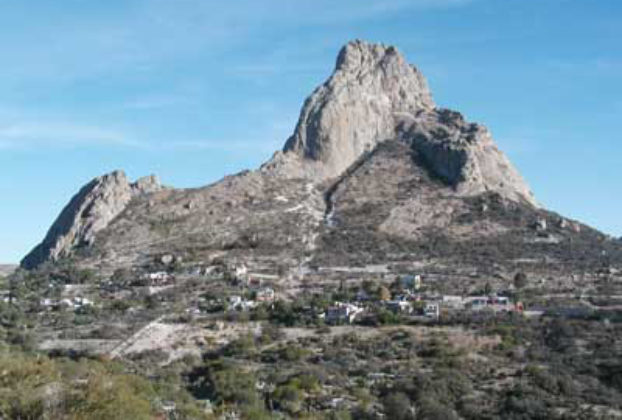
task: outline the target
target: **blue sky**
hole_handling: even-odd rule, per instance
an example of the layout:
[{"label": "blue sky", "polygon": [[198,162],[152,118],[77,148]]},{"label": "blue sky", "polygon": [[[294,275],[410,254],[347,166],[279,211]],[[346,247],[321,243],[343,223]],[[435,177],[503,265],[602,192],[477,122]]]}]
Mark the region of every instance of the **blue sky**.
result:
[{"label": "blue sky", "polygon": [[93,177],[121,167],[133,178],[156,172],[167,185],[186,187],[208,184],[231,172],[258,166],[282,145],[294,127],[303,99],[331,73],[339,47],[355,37],[395,45],[426,74],[437,104],[462,111],[469,119],[487,124],[498,143],[525,176],[540,202],[552,209],[581,220],[616,236],[622,235],[622,155],[618,125],[622,115],[622,8],[620,0],[339,0],[241,0],[222,2],[206,0],[0,0],[0,197],[0,262],[16,262],[41,239],[55,217],[79,187]]}]

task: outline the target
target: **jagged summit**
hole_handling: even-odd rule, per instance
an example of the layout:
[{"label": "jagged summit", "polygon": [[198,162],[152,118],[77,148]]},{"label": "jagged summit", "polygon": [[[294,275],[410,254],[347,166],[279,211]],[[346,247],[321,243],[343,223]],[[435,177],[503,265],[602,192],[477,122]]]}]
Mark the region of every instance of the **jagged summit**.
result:
[{"label": "jagged summit", "polygon": [[335,73],[306,100],[295,131],[284,147],[285,154],[291,152],[302,158],[321,163],[317,171],[322,178],[336,177],[345,170],[363,153],[370,150],[381,141],[394,137],[396,121],[406,115],[414,117],[418,112],[434,109],[434,103],[424,78],[416,68],[408,64],[402,55],[393,47],[359,41],[353,41],[343,47],[338,56]]},{"label": "jagged summit", "polygon": [[437,108],[424,77],[417,68],[409,64],[405,58],[395,47],[356,40],[347,44],[339,53],[334,73],[305,102],[293,135],[287,141],[282,152],[263,168],[271,168],[286,176],[307,176],[320,181],[338,177],[365,153],[372,150],[382,141],[399,138],[407,141],[422,153],[431,172],[447,181],[459,194],[472,195],[492,191],[514,201],[524,201],[536,207],[536,201],[528,186],[506,157],[496,146],[488,130],[483,126],[466,122],[459,113]]},{"label": "jagged summit", "polygon": [[109,223],[123,211],[133,197],[158,191],[163,189],[157,177],[153,175],[141,178],[133,183],[129,182],[126,175],[123,171],[114,171],[108,174],[95,178],[81,189],[71,200],[52,225],[43,241],[22,260],[21,265],[26,268],[33,268],[48,260],[55,260],[70,255],[75,248],[91,245],[94,241],[97,233],[107,227]]}]

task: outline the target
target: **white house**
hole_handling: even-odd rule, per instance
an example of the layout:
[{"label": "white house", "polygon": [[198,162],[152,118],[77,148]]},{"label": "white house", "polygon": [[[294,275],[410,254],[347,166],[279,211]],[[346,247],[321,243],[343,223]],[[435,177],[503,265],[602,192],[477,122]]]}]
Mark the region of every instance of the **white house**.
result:
[{"label": "white house", "polygon": [[45,298],[40,301],[40,303],[41,305],[47,307],[54,306],[58,303],[56,300],[48,298]]},{"label": "white house", "polygon": [[392,300],[394,301],[389,301],[385,304],[387,308],[388,309],[392,311],[397,313],[397,312],[409,314],[413,312],[413,307],[410,302],[402,300]]},{"label": "white house", "polygon": [[155,272],[149,273],[144,277],[150,281],[151,286],[160,286],[165,285],[169,283],[173,280],[173,276],[165,271]]},{"label": "white house", "polygon": [[93,302],[87,298],[81,297],[76,297],[73,299],[74,307],[91,306],[93,305]]},{"label": "white house", "polygon": [[248,272],[248,268],[243,263],[242,265],[236,266],[234,270],[234,273],[236,280],[244,281],[246,279]]},{"label": "white house", "polygon": [[257,305],[256,302],[250,301],[244,299],[240,296],[235,295],[229,297],[228,300],[229,305],[228,305],[230,309],[239,309],[245,311],[253,308]]},{"label": "white house", "polygon": [[478,311],[483,309],[487,307],[488,303],[488,297],[484,296],[471,296],[465,299],[467,307],[471,309],[471,310]]},{"label": "white house", "polygon": [[358,315],[359,315],[365,310],[362,308],[352,304],[342,303],[336,302],[333,306],[329,307],[326,312],[325,319],[327,323],[352,323]]},{"label": "white house", "polygon": [[460,309],[464,307],[464,299],[460,296],[448,295],[444,295],[442,298],[442,302],[443,306],[448,308],[455,309]]},{"label": "white house", "polygon": [[43,299],[45,300],[41,303],[45,306],[50,306],[59,304],[74,309],[76,309],[88,306],[93,306],[93,302],[90,299],[82,297],[75,297],[71,299],[66,298],[58,302],[47,299]]},{"label": "white house", "polygon": [[429,318],[438,319],[440,315],[440,309],[438,304],[434,303],[428,303],[424,309],[424,316]]},{"label": "white house", "polygon": [[242,302],[242,297],[237,295],[232,295],[234,296],[229,296],[227,300],[230,306],[235,308],[235,307],[239,306]]},{"label": "white house", "polygon": [[268,287],[266,287],[257,291],[256,296],[256,300],[260,302],[269,302],[274,300],[275,298],[275,293],[273,289]]},{"label": "white house", "polygon": [[484,296],[466,297],[466,306],[474,311],[478,311],[486,309],[495,311],[496,312],[500,312],[513,311],[515,308],[511,303],[509,298],[504,296],[492,296],[488,297]]}]

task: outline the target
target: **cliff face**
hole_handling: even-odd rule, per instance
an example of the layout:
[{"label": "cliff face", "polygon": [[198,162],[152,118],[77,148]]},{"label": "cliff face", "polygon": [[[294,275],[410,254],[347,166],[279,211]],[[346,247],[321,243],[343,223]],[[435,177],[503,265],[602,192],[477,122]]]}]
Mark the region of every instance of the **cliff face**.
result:
[{"label": "cliff face", "polygon": [[490,133],[484,126],[465,121],[462,115],[454,111],[437,109],[433,111],[424,113],[413,119],[403,119],[398,128],[400,138],[412,144],[413,148],[419,152],[430,172],[445,181],[454,188],[459,195],[472,196],[488,192],[494,192],[506,199],[518,202],[524,202],[537,208],[536,201],[527,184],[503,152],[498,149]]},{"label": "cliff face", "polygon": [[78,247],[92,245],[98,232],[107,227],[110,222],[124,210],[133,197],[157,191],[162,188],[157,178],[153,176],[142,178],[133,184],[129,182],[124,172],[116,171],[94,179],[81,189],[71,200],[52,225],[43,241],[21,261],[21,265],[26,268],[33,268],[48,260],[55,260],[68,256]]},{"label": "cliff face", "polygon": [[402,55],[394,47],[355,41],[344,46],[339,54],[334,74],[305,101],[295,132],[287,141],[283,150],[286,155],[293,154],[314,163],[313,174],[320,178],[334,178],[344,171],[365,152],[371,150],[380,142],[394,137],[396,119],[402,114],[413,115],[424,110],[432,110],[434,105],[424,77],[416,68],[408,64]]}]

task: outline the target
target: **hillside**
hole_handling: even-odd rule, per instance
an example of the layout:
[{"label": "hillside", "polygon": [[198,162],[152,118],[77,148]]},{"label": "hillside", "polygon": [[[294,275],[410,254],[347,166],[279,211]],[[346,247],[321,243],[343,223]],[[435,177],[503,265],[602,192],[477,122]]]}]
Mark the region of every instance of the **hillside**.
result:
[{"label": "hillside", "polygon": [[0,264],[0,276],[5,276],[10,274],[16,270],[18,266],[17,265],[9,264]]},{"label": "hillside", "polygon": [[340,51],[334,73],[305,100],[297,126],[283,148],[258,169],[234,174],[199,189],[179,189],[162,186],[154,175],[131,182],[121,170],[101,176],[79,189],[42,240],[3,285],[0,306],[0,370],[7,373],[0,380],[0,418],[327,419],[622,419],[622,243],[582,223],[544,209],[484,126],[467,120],[461,113],[437,106],[422,74],[393,47],[353,40]]}]

